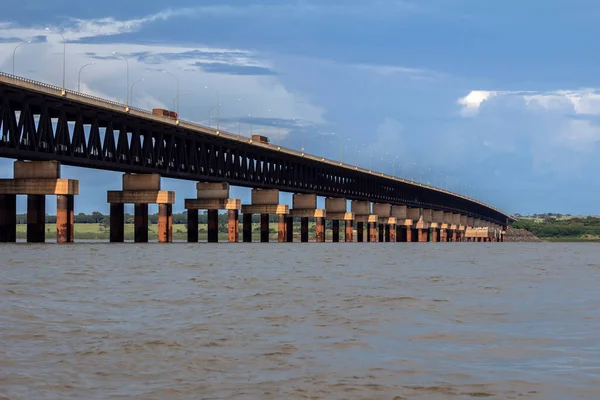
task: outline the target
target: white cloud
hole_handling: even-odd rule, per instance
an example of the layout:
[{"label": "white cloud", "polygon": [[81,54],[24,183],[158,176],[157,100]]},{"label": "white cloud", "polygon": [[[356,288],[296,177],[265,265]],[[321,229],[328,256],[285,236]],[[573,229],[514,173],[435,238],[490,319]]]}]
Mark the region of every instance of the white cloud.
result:
[{"label": "white cloud", "polygon": [[466,96],[458,99],[457,102],[463,106],[461,113],[464,116],[472,116],[477,115],[478,112],[482,103],[498,95],[498,92],[494,91],[487,91],[473,90]]},{"label": "white cloud", "polygon": [[[62,31],[68,42],[66,46],[66,87],[75,90],[78,85],[78,75],[82,66],[94,60],[96,64],[81,71],[82,92],[124,103],[126,99],[126,62],[121,58],[115,58],[112,52],[130,56],[129,61],[130,86],[139,79],[146,79],[135,85],[129,105],[147,109],[156,107],[173,108],[176,92],[176,81],[173,77],[157,71],[163,69],[178,76],[180,87],[180,113],[183,119],[208,124],[209,109],[216,103],[216,94],[204,86],[219,89],[221,108],[221,128],[238,132],[238,119],[245,118],[249,113],[258,118],[298,119],[318,124],[324,122],[324,110],[300,94],[293,93],[274,75],[254,75],[250,73],[226,73],[232,69],[236,71],[251,67],[271,69],[271,63],[250,51],[235,49],[161,44],[157,45],[122,43],[83,43],[72,40],[94,36],[110,35],[142,29],[145,24],[183,14],[182,10],[163,12],[137,19],[120,21],[110,18],[87,20],[71,20],[75,23]],[[22,27],[10,24],[0,32],[0,39],[15,37],[25,40],[41,35],[47,35],[47,42],[28,44],[19,48],[15,56],[15,73],[21,76],[60,86],[62,81],[63,45],[60,35],[48,33],[45,29]],[[12,72],[13,53],[16,43],[0,43],[0,69]],[[213,67],[211,74],[201,68],[207,65],[222,65],[223,69]],[[273,136],[277,136],[277,129],[266,125],[265,130]],[[288,134],[288,129],[281,129],[282,139]],[[242,131],[248,131],[248,126],[241,126]],[[255,120],[254,129],[260,129]]]},{"label": "white cloud", "polygon": [[565,90],[554,91],[525,96],[524,98],[528,105],[537,105],[547,110],[570,109],[576,114],[583,115],[587,115],[600,114],[600,94],[594,89],[582,89],[569,91]]},{"label": "white cloud", "polygon": [[600,127],[590,121],[584,120],[570,120],[567,123],[559,133],[559,143],[576,152],[585,153],[594,152],[596,142],[600,141]]}]

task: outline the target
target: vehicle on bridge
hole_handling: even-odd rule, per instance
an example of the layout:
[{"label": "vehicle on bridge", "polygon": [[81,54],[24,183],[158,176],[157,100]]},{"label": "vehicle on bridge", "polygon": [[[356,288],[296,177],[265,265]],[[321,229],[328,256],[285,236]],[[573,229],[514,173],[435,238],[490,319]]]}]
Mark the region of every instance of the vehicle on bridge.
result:
[{"label": "vehicle on bridge", "polygon": [[172,111],[158,108],[154,108],[153,110],[152,108],[152,114],[155,115],[166,117],[174,119],[178,119],[178,115],[177,112]]},{"label": "vehicle on bridge", "polygon": [[262,143],[269,144],[269,140],[268,137],[260,135],[252,135],[252,139],[253,141],[257,141]]}]

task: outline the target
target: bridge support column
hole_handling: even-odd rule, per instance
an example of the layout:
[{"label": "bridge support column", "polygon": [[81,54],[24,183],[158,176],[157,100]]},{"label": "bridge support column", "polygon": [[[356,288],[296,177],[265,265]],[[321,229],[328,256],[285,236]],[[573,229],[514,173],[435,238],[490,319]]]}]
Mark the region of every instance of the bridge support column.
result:
[{"label": "bridge support column", "polygon": [[419,232],[416,228],[408,227],[407,230],[407,242],[413,242],[411,243],[418,242],[419,242],[419,236],[420,238]]},{"label": "bridge support column", "polygon": [[228,212],[228,243],[237,243],[239,240],[239,212],[237,209],[231,210],[231,208]]},{"label": "bridge support column", "polygon": [[[238,241],[239,233],[239,212],[241,205],[240,199],[229,198],[230,190],[228,183],[218,183],[196,182],[196,190],[197,198],[184,199],[184,206],[188,211],[188,215],[193,211],[197,214],[199,210],[207,210],[207,242],[211,243],[215,243],[219,241],[219,210],[226,210],[228,213],[228,229],[227,227],[228,242]],[[197,221],[195,231],[198,231]],[[198,241],[196,233],[195,241]],[[190,233],[188,228],[188,238]]]},{"label": "bridge support column", "polygon": [[134,206],[134,242],[139,243],[144,243],[148,242],[148,203],[136,203]]},{"label": "bridge support column", "polygon": [[307,217],[303,217],[299,220],[301,220],[301,242],[304,243],[308,242],[309,218]]},{"label": "bridge support column", "polygon": [[56,234],[58,244],[72,242],[74,237],[73,223],[74,219],[73,204],[73,196],[79,194],[79,181],[60,178],[60,163],[53,161],[18,161],[13,163],[13,179],[0,179],[0,242],[16,242],[16,195],[27,195],[27,241],[37,243],[45,242],[46,195],[57,195],[57,217]]},{"label": "bridge support column", "polygon": [[357,227],[357,242],[361,243],[364,242],[364,223],[362,222],[358,222],[356,223]]},{"label": "bridge support column", "polygon": [[16,195],[12,194],[0,194],[0,243],[12,243],[16,242],[16,221],[17,223],[16,214]]},{"label": "bridge support column", "polygon": [[57,236],[57,243],[68,243],[73,242],[74,225],[73,204],[73,195],[57,195],[57,209],[56,214]]},{"label": "bridge support column", "polygon": [[[165,240],[168,242],[172,242],[172,205],[175,201],[175,193],[172,191],[164,191],[160,189],[160,175],[156,174],[131,174],[125,173],[122,178],[123,191],[108,191],[107,196],[107,201],[111,206],[111,241],[123,241],[124,238],[121,232],[124,217],[120,217],[122,207],[112,207],[115,205],[134,204],[134,241],[138,243],[144,243],[148,242],[148,204],[159,204],[159,224],[158,241]],[[114,209],[115,215],[114,222],[121,227],[115,227],[115,233],[113,238],[113,220],[112,213]],[[163,221],[164,225],[161,225],[161,208],[163,215]],[[170,205],[170,213],[169,208],[161,207],[161,205]],[[171,223],[170,234],[169,231],[169,219]]]},{"label": "bridge support column", "polygon": [[173,240],[173,225],[172,208],[172,204],[158,204],[158,243],[171,243]]},{"label": "bridge support column", "polygon": [[260,215],[260,241],[263,243],[268,243],[269,241],[269,235],[270,231],[269,222],[269,214],[267,213],[263,213],[261,214]]},{"label": "bridge support column", "polygon": [[199,240],[199,229],[198,225],[199,223],[199,219],[198,210],[194,209],[189,209],[187,212],[187,241],[190,243],[197,243]]},{"label": "bridge support column", "polygon": [[373,243],[377,242],[377,223],[375,222],[368,222],[369,230],[369,234],[368,239],[369,237],[369,242]]},{"label": "bridge support column", "polygon": [[45,211],[46,207],[45,200],[45,195],[30,195],[27,196],[27,242],[34,243],[41,243],[45,242]]},{"label": "bridge support column", "polygon": [[316,242],[319,243],[324,243],[325,241],[325,221],[324,217],[316,217]]},{"label": "bridge support column", "polygon": [[458,238],[456,229],[452,229],[450,234],[451,242],[457,242]]},{"label": "bridge support column", "polygon": [[[289,215],[289,206],[279,204],[279,190],[275,189],[252,189],[251,197],[252,205],[242,205],[242,212],[245,216],[247,214],[261,214],[260,221],[261,225],[260,232],[260,240],[264,243],[269,242],[269,221],[270,215]],[[246,230],[246,217],[244,216],[244,233]]]},{"label": "bridge support column", "polygon": [[207,243],[218,243],[218,209],[207,209]]},{"label": "bridge support column", "polygon": [[431,232],[431,241],[434,242],[439,242],[440,240],[440,232],[439,228],[435,227],[431,227],[433,228],[430,228]]},{"label": "bridge support column", "polygon": [[345,242],[353,242],[353,220],[346,220],[345,223]]},{"label": "bridge support column", "polygon": [[285,216],[286,218],[286,240],[289,244],[293,242],[294,232],[293,228],[294,226],[294,217],[290,216]]},{"label": "bridge support column", "polygon": [[387,237],[387,241],[390,242],[394,243],[397,242],[397,233],[396,224],[391,224],[387,226],[389,227],[388,228],[386,233]]},{"label": "bridge support column", "polygon": [[124,242],[124,203],[116,203],[114,204],[110,204],[110,242],[115,243],[120,243]]},{"label": "bridge support column", "polygon": [[286,221],[287,217],[283,214],[279,214],[278,217],[278,242],[281,243],[285,243],[286,241]]},{"label": "bridge support column", "polygon": [[429,230],[427,229],[418,229],[418,241],[422,243],[423,242],[428,242],[429,240]]},{"label": "bridge support column", "polygon": [[243,242],[250,243],[252,242],[252,214],[247,213],[243,213]]},{"label": "bridge support column", "polygon": [[336,243],[340,241],[340,221],[338,220],[332,220],[332,242]]}]

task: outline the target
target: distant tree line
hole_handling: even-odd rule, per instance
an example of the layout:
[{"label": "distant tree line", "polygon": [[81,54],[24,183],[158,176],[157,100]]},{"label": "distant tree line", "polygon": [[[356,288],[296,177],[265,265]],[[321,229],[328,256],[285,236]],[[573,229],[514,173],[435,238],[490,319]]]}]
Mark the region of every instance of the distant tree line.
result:
[{"label": "distant tree line", "polygon": [[[558,219],[547,215],[541,222],[531,219],[521,219],[511,225],[513,227],[519,229],[524,229],[532,233],[537,237],[552,238],[565,237],[600,236],[600,218],[588,216],[589,217],[574,217],[567,219]],[[536,218],[541,218],[541,214],[540,216]]]}]

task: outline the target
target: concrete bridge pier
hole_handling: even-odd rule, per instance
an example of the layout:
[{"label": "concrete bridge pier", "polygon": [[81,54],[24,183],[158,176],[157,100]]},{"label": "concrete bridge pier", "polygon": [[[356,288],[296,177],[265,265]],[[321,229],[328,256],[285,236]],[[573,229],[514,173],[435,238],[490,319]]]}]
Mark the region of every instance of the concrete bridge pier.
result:
[{"label": "concrete bridge pier", "polygon": [[184,207],[186,208],[188,217],[188,242],[198,242],[198,214],[199,210],[207,210],[207,242],[212,243],[218,242],[218,225],[219,210],[226,210],[228,215],[228,242],[234,243],[239,241],[239,211],[241,207],[241,203],[240,199],[230,198],[230,188],[228,183],[218,183],[198,182],[196,185],[197,198],[187,199],[184,200]]},{"label": "concrete bridge pier", "polygon": [[379,242],[389,242],[391,239],[390,229],[390,225],[396,225],[396,219],[391,217],[391,205],[387,204],[375,203],[373,206],[373,214],[377,215],[378,219],[379,229]]},{"label": "concrete bridge pier", "polygon": [[321,243],[325,242],[325,225],[326,209],[317,209],[317,198],[316,194],[293,194],[293,206],[291,210],[289,210],[291,216],[301,218],[301,242],[308,242],[308,226],[310,218],[314,218],[316,223],[316,242]]},{"label": "concrete bridge pier", "polygon": [[352,233],[354,214],[346,212],[347,208],[347,200],[343,198],[325,198],[325,205],[326,219],[332,221],[332,242],[340,242],[340,221],[345,221],[345,233],[344,238],[346,242],[352,242]]},{"label": "concrete bridge pier", "polygon": [[378,216],[371,212],[371,203],[368,201],[351,201],[351,211],[354,215],[355,220],[357,223],[357,242],[364,242],[364,229],[363,227],[366,222],[367,226],[367,242],[377,242],[377,228]]},{"label": "concrete bridge pier", "polygon": [[[241,205],[243,217],[243,238],[244,242],[252,242],[252,214],[260,214],[260,241],[264,243],[269,241],[269,219],[271,214],[288,216],[289,212],[289,206],[281,204],[279,204],[279,189],[252,189],[251,196],[251,205]],[[287,235],[278,233],[278,242],[284,242]],[[279,223],[281,220],[278,216],[278,230],[283,227]],[[292,226],[285,225],[285,230],[292,229]]]},{"label": "concrete bridge pier", "polygon": [[408,218],[408,206],[393,205],[391,208],[391,217],[396,218],[395,233],[395,242],[410,242],[412,238],[412,233],[411,228],[412,224],[412,220]]},{"label": "concrete bridge pier", "polygon": [[110,205],[111,216],[110,217],[110,242],[124,242],[124,204],[134,204],[134,241],[141,243],[148,242],[148,204],[159,204],[158,239],[159,243],[172,243],[172,205],[175,201],[175,192],[161,190],[160,175],[156,174],[133,174],[125,173],[122,179],[123,191],[107,191],[107,201]]},{"label": "concrete bridge pier", "polygon": [[79,181],[60,178],[60,163],[53,161],[35,161],[31,162],[18,160],[13,163],[13,179],[0,179],[0,242],[16,242],[16,195],[27,195],[27,242],[36,243],[45,242],[46,195],[55,195],[57,199],[56,237],[58,243],[70,243],[74,241],[74,196],[79,194]]}]

